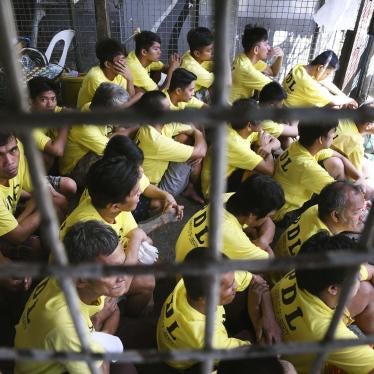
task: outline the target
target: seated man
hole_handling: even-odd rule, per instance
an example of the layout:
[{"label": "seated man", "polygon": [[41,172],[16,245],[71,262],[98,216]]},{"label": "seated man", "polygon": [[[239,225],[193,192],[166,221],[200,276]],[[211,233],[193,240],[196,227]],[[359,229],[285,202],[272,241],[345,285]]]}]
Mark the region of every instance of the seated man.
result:
[{"label": "seated man", "polygon": [[[298,254],[304,242],[322,229],[330,235],[336,235],[342,232],[351,232],[360,233],[364,227],[363,217],[366,216],[366,203],[360,188],[346,181],[337,181],[328,185],[321,190],[318,200],[318,204],[311,207],[302,214],[299,219],[289,226],[281,236],[274,251],[275,256],[294,256]],[[369,264],[363,264],[360,269],[360,288],[355,299],[355,308],[358,312],[357,324],[363,332],[369,333],[374,330],[374,316],[372,312],[374,309],[374,293],[373,282],[374,266]]]},{"label": "seated man", "polygon": [[87,103],[91,102],[96,91],[101,83],[112,83],[121,86],[132,97],[135,93],[133,83],[133,78],[130,70],[126,64],[125,59],[125,51],[120,43],[113,39],[106,39],[99,41],[96,45],[96,56],[99,61],[99,65],[91,68],[84,79],[78,95],[77,106],[80,109]]},{"label": "seated man", "polygon": [[[60,170],[63,175],[70,175],[76,181],[79,188],[85,187],[85,178],[90,165],[103,155],[103,153],[110,136],[117,130],[110,125],[105,125],[101,126],[95,125],[84,125],[82,126],[74,126],[69,130],[68,139],[66,146],[64,155],[60,161]],[[103,109],[119,108],[128,102],[128,93],[121,87],[112,83],[102,83],[97,89],[87,110],[93,111]]]},{"label": "seated man", "polygon": [[[157,327],[157,342],[159,350],[192,349],[202,349],[204,345],[205,320],[208,285],[207,277],[203,275],[196,276],[184,275],[165,302],[160,315]],[[267,294],[269,298],[269,291],[267,285],[263,283],[247,272],[228,272],[221,275],[218,304],[215,317],[216,321],[213,339],[213,346],[217,349],[230,349],[250,344],[248,331],[245,339],[230,337],[224,325],[225,319],[225,310],[223,306],[231,303],[234,299],[237,291],[246,291],[246,311],[257,332],[257,338],[267,329],[267,319],[274,319],[270,299],[269,310],[262,309],[261,301]],[[207,248],[198,247],[190,251],[186,257],[185,262],[191,264],[209,263],[210,259]],[[194,366],[196,362],[180,362],[170,361],[169,365],[178,369],[187,369]],[[250,326],[248,321],[248,330]]]},{"label": "seated man", "polygon": [[[19,202],[22,193],[28,195],[32,193],[32,184],[30,175],[22,144],[18,140],[13,133],[0,133],[0,230],[1,246],[2,249],[8,248],[11,254],[13,247],[26,241],[38,229],[40,222],[40,213],[36,206],[33,197],[27,200],[22,211],[17,213],[17,208],[20,209]],[[50,189],[57,214],[61,220],[64,216],[67,205],[66,199],[58,193],[50,185]]]},{"label": "seated man", "polygon": [[353,108],[357,108],[357,102],[353,99],[347,96],[327,78],[332,75],[335,71],[339,69],[339,57],[331,50],[326,50],[313,59],[308,65],[298,64],[292,68],[285,78],[282,84],[286,91],[287,97],[284,104],[288,107],[306,107],[315,106],[320,107],[329,106],[336,107],[347,106]]},{"label": "seated man", "polygon": [[200,108],[207,105],[201,101],[194,97],[195,89],[195,82],[197,78],[196,75],[183,68],[178,68],[173,72],[170,84],[169,89],[163,91],[168,99],[170,106],[170,110],[178,110],[188,108]]},{"label": "seated man", "polygon": [[126,59],[126,63],[134,78],[134,85],[137,92],[144,92],[158,90],[159,88],[155,81],[150,77],[150,73],[154,71],[158,72],[163,71],[166,75],[164,82],[160,88],[166,90],[169,86],[171,77],[174,70],[180,66],[180,60],[179,55],[175,53],[170,56],[169,62],[169,66],[166,68],[160,60],[161,54],[161,40],[158,35],[150,31],[143,31],[135,36],[135,51],[130,52]]},{"label": "seated man", "polygon": [[150,215],[154,215],[163,212],[171,210],[175,210],[178,220],[183,219],[183,206],[177,204],[173,196],[169,193],[160,189],[156,186],[150,183],[148,177],[144,174],[142,165],[144,160],[144,155],[141,149],[129,138],[123,135],[114,135],[109,141],[105,149],[103,157],[108,159],[119,156],[125,156],[129,161],[138,165],[141,177],[140,182],[140,189],[142,194],[139,203],[136,208],[132,213],[137,222],[146,220]]},{"label": "seated man", "polygon": [[209,102],[209,96],[208,92],[212,85],[214,80],[214,76],[212,71],[213,65],[213,47],[214,37],[211,31],[205,27],[199,27],[190,30],[187,35],[187,41],[189,46],[189,50],[182,57],[181,67],[196,75],[195,96],[199,99],[205,102]]},{"label": "seated man", "polygon": [[[352,268],[340,266],[336,267],[322,268],[315,270],[309,269],[292,271],[279,281],[272,290],[272,297],[275,314],[282,331],[282,337],[285,342],[306,342],[323,340],[330,324],[341,293],[344,280]],[[336,349],[330,352],[326,360],[328,364],[351,374],[374,373],[374,351],[369,345],[364,345]],[[307,261],[307,255],[324,255],[327,251],[339,257],[339,252],[347,248],[357,249],[357,243],[342,233],[332,237],[326,233],[322,232],[317,234],[304,243],[300,251],[300,255],[305,255]],[[283,357],[293,363],[299,374],[305,374],[309,372],[316,354],[307,353],[305,354]],[[348,318],[343,318],[338,324],[334,339],[357,339],[356,335],[347,326]],[[351,298],[355,296],[359,287],[359,282],[357,278]],[[351,313],[347,317],[354,317],[355,315]]]},{"label": "seated man", "polygon": [[283,51],[279,48],[273,48],[273,55],[277,57],[270,68],[265,62],[272,48],[268,45],[268,34],[265,28],[259,27],[253,27],[250,25],[246,25],[242,39],[242,44],[244,51],[235,58],[232,69],[232,85],[230,99],[230,103],[242,98],[251,98],[254,94],[255,90],[261,91],[264,86],[272,81],[267,75],[276,76],[279,72],[282,64],[283,56]]},{"label": "seated man", "polygon": [[[198,172],[194,171],[194,166],[198,171],[202,159],[205,155],[207,146],[202,132],[193,126],[176,123],[168,124],[157,124],[142,126],[138,131],[136,138],[136,143],[142,150],[144,154],[144,172],[149,178],[151,183],[168,192],[174,196],[177,196],[186,190],[185,194],[198,202],[202,202],[201,198],[195,190],[197,183]],[[135,107],[140,111],[146,110],[156,115],[161,113],[169,108],[169,103],[164,93],[157,91],[145,93]],[[188,139],[193,145],[184,144],[174,139],[174,137],[180,134],[187,135]]]},{"label": "seated man", "polygon": [[[63,156],[68,134],[68,127],[64,127],[58,130],[50,129],[37,129],[33,130],[33,136],[38,148],[42,153],[47,172],[49,171],[57,159]],[[54,82],[42,77],[35,77],[28,82],[28,86],[31,103],[31,111],[36,112],[60,112],[65,109],[57,106],[57,99],[58,87]],[[66,177],[54,176],[47,176],[48,180],[56,191],[69,198],[75,194],[76,190],[76,183],[71,179]]]},{"label": "seated man", "polygon": [[[36,287],[29,299],[16,329],[15,348],[20,349],[41,349],[55,351],[66,351],[81,352],[81,345],[66,300],[58,281],[54,278],[49,277],[41,281]],[[90,348],[95,352],[113,351],[119,353],[123,348],[119,339],[113,336],[118,326],[119,320],[119,310],[117,304],[111,313],[106,312],[107,299],[116,298],[127,293],[130,287],[132,275],[120,275],[94,279],[75,279],[76,292],[80,300],[80,313],[85,323],[84,327],[89,340]],[[126,256],[118,237],[112,228],[98,221],[79,222],[71,227],[65,237],[64,242],[70,264],[77,264],[91,262],[107,265],[114,265],[133,264],[137,262],[136,258]],[[61,373],[65,372],[74,373],[90,373],[87,362],[81,361],[16,361],[15,373]],[[102,315],[105,310],[106,318],[101,320],[101,327],[93,324],[93,317],[98,313]],[[109,362],[94,362],[105,373],[109,373]],[[100,336],[96,331],[104,333]]]},{"label": "seated man", "polygon": [[[274,163],[272,151],[279,149],[280,145],[279,141],[272,136],[263,132],[259,123],[243,121],[239,116],[227,128],[227,165],[226,169],[227,187],[227,192],[232,192],[236,191],[241,182],[254,172],[272,176],[274,172]],[[203,162],[203,165],[201,178],[203,195],[207,198],[209,195],[209,191],[211,179],[211,169],[212,147],[210,147],[207,155]],[[244,111],[253,108],[257,108],[256,102],[251,99],[239,99],[233,105],[233,110]]]},{"label": "seated man", "polygon": [[[282,144],[282,148],[285,149],[289,146],[292,141],[292,138],[298,137],[298,130],[296,124],[282,124],[275,122],[272,120],[264,120],[261,124],[264,131],[279,139]],[[287,94],[280,84],[274,81],[264,86],[259,95],[259,103],[261,107],[266,108],[283,108],[283,101],[287,98]]]},{"label": "seated man", "polygon": [[[272,253],[270,246],[274,236],[275,227],[270,217],[284,202],[284,194],[279,184],[269,177],[255,174],[244,181],[240,186],[237,192],[229,195],[224,212],[222,227],[223,237],[222,252],[231,259],[252,259],[267,259]],[[188,252],[197,246],[204,246],[208,247],[209,215],[209,206],[206,206],[191,217],[182,230],[176,244],[176,261],[180,262],[184,260]],[[252,230],[252,241],[247,234],[246,230]],[[244,226],[248,226],[245,230]]]},{"label": "seated man", "polygon": [[[150,240],[144,232],[139,229],[131,213],[136,207],[139,201],[140,192],[139,183],[139,166],[122,157],[108,159],[101,159],[92,165],[87,175],[87,190],[90,198],[82,199],[79,204],[72,212],[61,226],[60,237],[64,238],[68,229],[78,221],[97,220],[113,228],[120,238],[120,242],[124,246],[127,257],[138,259],[138,252],[142,242]],[[155,283],[154,276],[136,276],[133,280],[126,301],[126,314],[131,315],[139,315],[148,304],[151,299]]]},{"label": "seated man", "polygon": [[[354,180],[358,180],[362,177],[351,162],[339,153],[330,149],[331,144],[338,124],[336,120],[332,122],[313,124],[299,122],[299,140],[291,144],[289,148],[278,158],[275,168],[274,178],[280,183],[284,190],[286,202],[282,208],[275,214],[275,219],[283,228],[287,228],[299,215],[314,203],[310,200],[314,194],[319,194],[322,188],[336,179],[342,179],[351,178]],[[323,162],[323,167],[318,163]]]},{"label": "seated man", "polygon": [[[356,123],[350,120],[340,120],[331,148],[337,151],[349,159],[356,168],[362,173],[364,180],[368,197],[371,200],[374,196],[374,163],[364,157],[365,152],[364,145],[364,135],[374,134],[374,124],[370,122]],[[371,103],[364,106],[367,107],[371,107]]]}]

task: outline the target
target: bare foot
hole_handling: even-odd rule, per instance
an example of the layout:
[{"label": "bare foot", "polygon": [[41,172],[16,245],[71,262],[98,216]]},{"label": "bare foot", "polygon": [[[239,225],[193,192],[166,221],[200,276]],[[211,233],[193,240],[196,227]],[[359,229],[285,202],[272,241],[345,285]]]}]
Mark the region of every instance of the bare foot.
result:
[{"label": "bare foot", "polygon": [[192,184],[193,183],[189,183],[189,184],[187,187],[184,191],[182,195],[187,198],[198,203],[203,205],[206,203],[204,199],[199,195]]}]

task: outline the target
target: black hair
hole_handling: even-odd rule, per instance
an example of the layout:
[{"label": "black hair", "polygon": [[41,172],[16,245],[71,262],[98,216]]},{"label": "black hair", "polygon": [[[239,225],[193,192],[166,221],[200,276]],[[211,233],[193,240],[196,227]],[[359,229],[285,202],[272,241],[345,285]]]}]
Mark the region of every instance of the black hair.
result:
[{"label": "black hair", "polygon": [[108,82],[102,82],[97,88],[95,92],[90,105],[90,109],[94,110],[98,108],[112,108],[120,106],[126,103],[129,99],[129,95],[126,90],[122,87],[116,84]]},{"label": "black hair", "polygon": [[309,123],[301,121],[298,126],[299,138],[299,143],[305,147],[309,147],[313,145],[316,140],[320,137],[326,137],[329,131],[335,128],[337,128],[338,124],[338,120],[332,120],[328,121],[323,121],[316,123]]},{"label": "black hair", "polygon": [[213,33],[207,28],[205,27],[198,27],[190,30],[187,35],[187,40],[191,54],[195,51],[208,46],[213,43],[214,39]]},{"label": "black hair", "polygon": [[238,113],[237,114],[231,122],[231,127],[236,130],[240,130],[246,127],[248,123],[248,121],[242,119],[243,114],[247,111],[250,110],[254,110],[258,108],[258,105],[256,101],[252,99],[246,99],[242,98],[235,101],[232,106],[233,111],[237,111]]},{"label": "black hair", "polygon": [[110,226],[102,222],[95,220],[91,220],[84,222],[78,222],[69,228],[63,240],[66,250],[69,262],[75,264],[86,262],[94,262],[98,256],[108,256],[113,253],[119,244],[119,240],[118,236]]},{"label": "black hair", "polygon": [[[225,360],[220,361],[218,367],[217,374],[221,374],[244,373],[248,374],[253,373],[260,373],[283,374],[284,370],[278,359],[274,357],[267,357],[265,358],[248,358],[236,360]],[[239,350],[244,348],[238,348]]]},{"label": "black hair", "polygon": [[16,138],[15,134],[11,132],[0,132],[0,146],[4,146],[9,143],[9,142],[12,138]]},{"label": "black hair", "polygon": [[322,189],[319,195],[318,200],[318,215],[321,220],[324,220],[332,211],[336,211],[339,213],[341,213],[347,205],[349,200],[349,192],[352,192],[356,194],[362,194],[361,188],[348,181],[336,181],[329,184]]},{"label": "black hair", "polygon": [[147,52],[151,46],[156,42],[160,44],[161,44],[161,38],[156,33],[149,31],[143,31],[141,32],[135,36],[135,55],[140,56],[142,50],[145,49]]},{"label": "black hair", "polygon": [[175,69],[172,75],[168,91],[171,92],[177,89],[178,88],[184,89],[197,79],[197,76],[193,73],[183,68],[179,68]]},{"label": "black hair", "polygon": [[339,60],[337,55],[331,50],[326,50],[313,59],[310,63],[310,65],[322,65],[334,70],[338,70],[339,68]]},{"label": "black hair", "polygon": [[145,92],[142,96],[133,106],[134,110],[141,113],[148,112],[152,114],[157,115],[161,114],[165,110],[162,106],[162,101],[167,97],[162,91],[156,90],[152,91]]},{"label": "black hair", "polygon": [[[313,269],[296,269],[295,271],[297,284],[300,289],[304,289],[316,296],[319,296],[321,292],[331,285],[342,285],[345,278],[351,269],[351,267],[343,266],[339,266],[337,267],[332,267],[322,268],[317,270]],[[327,231],[320,231],[311,237],[306,241],[302,245],[298,256],[319,255],[326,255],[326,261],[327,259],[327,254],[338,256],[340,251],[347,250],[359,250],[359,244],[343,232],[332,237]]]},{"label": "black hair", "polygon": [[257,43],[268,40],[268,33],[266,29],[262,27],[253,27],[252,25],[248,24],[245,27],[244,32],[242,38],[242,44],[244,51],[245,52],[249,52]]},{"label": "black hair", "polygon": [[34,77],[28,82],[28,86],[29,94],[31,99],[34,100],[40,95],[44,92],[48,91],[52,91],[57,95],[59,91],[59,87],[58,84],[51,80],[44,77]]},{"label": "black hair", "polygon": [[272,211],[280,209],[285,202],[285,199],[283,190],[279,183],[269,176],[258,174],[253,174],[240,184],[237,192],[230,197],[226,204],[226,209],[232,214],[236,216],[243,215],[248,215],[251,213],[259,219],[264,217]]},{"label": "black hair", "polygon": [[260,92],[259,97],[259,103],[261,104],[265,104],[271,102],[281,101],[286,99],[287,98],[287,94],[283,87],[277,82],[273,81],[264,86]]},{"label": "black hair", "polygon": [[123,202],[125,198],[129,195],[131,191],[135,186],[139,178],[139,169],[138,165],[130,161],[125,157],[115,157],[113,158],[103,158],[95,162],[89,169],[87,177],[87,188],[93,204],[95,208],[105,208],[107,204],[114,203]]},{"label": "black hair", "polygon": [[[202,273],[201,275],[186,275],[188,274],[182,276],[186,290],[187,296],[193,300],[197,300],[200,298],[205,298],[207,295],[209,287],[208,277]],[[208,265],[212,259],[208,248],[204,247],[197,247],[188,252],[184,260],[185,263],[199,265],[206,264]],[[228,257],[224,254],[220,254],[221,259],[227,259]]]},{"label": "black hair", "polygon": [[115,57],[121,55],[126,55],[126,52],[123,46],[118,41],[113,39],[108,38],[97,42],[96,47],[96,57],[98,58],[100,65],[101,69],[105,67],[105,62],[107,61],[112,62],[114,58]]},{"label": "black hair", "polygon": [[119,134],[111,137],[105,148],[103,158],[111,158],[119,156],[125,156],[129,161],[134,163],[139,166],[143,164],[144,159],[144,155],[142,150],[128,137],[124,135]]}]

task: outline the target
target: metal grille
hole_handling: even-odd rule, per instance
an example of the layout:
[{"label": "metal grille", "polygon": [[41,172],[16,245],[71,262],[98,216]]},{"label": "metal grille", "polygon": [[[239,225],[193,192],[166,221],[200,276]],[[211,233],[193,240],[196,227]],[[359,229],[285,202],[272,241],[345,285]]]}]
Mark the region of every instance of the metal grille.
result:
[{"label": "metal grille", "polygon": [[292,1],[276,0],[239,0],[238,13],[238,21],[236,39],[236,51],[241,51],[241,36],[246,24],[250,24],[265,27],[269,33],[270,44],[274,46],[280,46],[285,53],[285,56],[280,74],[280,80],[296,63],[306,63],[325,49],[333,49],[339,56],[345,36],[345,31],[327,32],[323,32],[319,31],[316,24],[313,20],[312,16],[321,7],[321,1],[317,0]]},{"label": "metal grille", "polygon": [[[230,1],[216,0],[215,20],[216,46],[215,75],[221,77],[215,81],[213,89],[213,104],[209,109],[169,112],[157,118],[146,113],[136,114],[129,109],[120,113],[61,113],[56,115],[43,113],[35,114],[27,114],[27,99],[12,42],[16,35],[15,26],[9,0],[1,0],[0,5],[0,32],[4,39],[0,54],[0,60],[11,82],[9,94],[13,101],[6,112],[0,112],[0,121],[2,129],[20,130],[30,168],[37,201],[42,215],[42,229],[57,262],[56,266],[14,264],[1,268],[0,277],[6,277],[10,275],[33,274],[39,271],[49,274],[55,274],[66,296],[82,346],[82,353],[45,352],[40,350],[18,351],[4,348],[0,349],[0,358],[47,360],[88,360],[92,373],[97,372],[91,360],[104,357],[108,359],[116,358],[121,361],[146,362],[165,360],[188,360],[192,359],[205,362],[203,373],[210,373],[215,358],[268,356],[280,353],[291,353],[314,352],[319,354],[311,373],[319,373],[325,355],[333,348],[364,344],[374,343],[374,336],[368,336],[359,340],[347,340],[333,341],[334,331],[348,297],[354,278],[353,272],[347,279],[329,330],[323,342],[296,344],[281,344],[265,347],[252,346],[240,351],[216,350],[212,348],[212,335],[217,302],[218,274],[227,270],[228,266],[237,269],[246,269],[254,271],[298,267],[310,267],[317,268],[331,265],[346,264],[357,265],[362,262],[373,260],[374,252],[374,209],[370,213],[361,240],[365,250],[360,255],[349,251],[338,258],[329,257],[313,259],[306,264],[299,258],[275,259],[264,261],[234,261],[224,264],[217,259],[221,244],[222,196],[224,184],[225,134],[224,128],[225,122],[239,115],[226,106],[227,90],[225,86],[228,60],[222,57],[228,56],[228,26],[230,13]],[[144,122],[197,122],[212,127],[213,139],[213,147],[220,152],[213,152],[211,196],[210,249],[213,260],[210,264],[201,268],[190,268],[184,264],[146,267],[135,266],[101,267],[96,264],[84,267],[68,267],[65,251],[58,237],[58,224],[46,186],[43,182],[42,162],[41,157],[36,149],[28,129],[44,123],[54,127],[77,123],[92,123],[101,124],[103,121],[127,126],[131,123]],[[72,278],[86,274],[96,277],[113,272],[129,273],[154,272],[163,275],[202,271],[211,277],[211,287],[208,299],[208,310],[206,324],[205,347],[200,351],[180,351],[168,352],[142,351],[127,351],[121,354],[90,355],[80,315],[77,311],[78,299]],[[242,114],[244,119],[308,119],[312,114],[314,119],[331,119],[340,117],[356,119],[374,119],[374,110],[369,107],[355,111],[344,110],[340,112],[330,109],[280,109],[264,110]]]}]

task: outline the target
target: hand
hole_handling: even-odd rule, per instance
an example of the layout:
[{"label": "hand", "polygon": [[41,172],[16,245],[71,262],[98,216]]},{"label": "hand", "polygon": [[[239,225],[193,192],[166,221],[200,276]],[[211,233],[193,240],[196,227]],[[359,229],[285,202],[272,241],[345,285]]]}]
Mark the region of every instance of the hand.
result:
[{"label": "hand", "polygon": [[128,81],[132,81],[133,79],[132,74],[130,70],[127,65],[127,64],[116,61],[117,62],[112,63],[112,64],[114,71],[121,75]]},{"label": "hand", "polygon": [[[12,292],[18,292],[27,291],[30,287],[32,282],[32,278],[27,276],[28,277],[18,278],[8,278],[0,279],[0,287]],[[13,263],[11,262],[13,261],[8,258],[1,255],[0,263],[3,264],[8,264]]]},{"label": "hand", "polygon": [[179,67],[181,63],[181,59],[178,53],[174,53],[170,56],[169,61],[169,71],[172,72],[178,68],[180,68]]},{"label": "hand", "polygon": [[270,255],[268,256],[274,257],[274,254],[272,249],[269,244],[260,237],[252,241],[252,243],[256,245],[258,247],[262,249],[268,253]]},{"label": "hand", "polygon": [[282,47],[277,46],[272,48],[271,47],[270,56],[271,57],[283,57],[284,55],[284,53],[282,49],[280,48]]},{"label": "hand", "polygon": [[274,317],[272,318],[268,318],[262,317],[260,323],[260,327],[256,329],[256,334],[257,340],[258,342],[262,342],[268,344],[278,343],[281,342],[282,338],[281,330],[277,322]]},{"label": "hand", "polygon": [[348,101],[347,102],[344,106],[347,108],[352,109],[356,109],[358,108],[358,104],[357,101],[352,98],[348,97],[347,96]]},{"label": "hand", "polygon": [[183,216],[184,206],[182,205],[178,205],[176,201],[173,196],[169,193],[165,191],[165,195],[163,203],[163,212],[169,211],[171,210],[175,211],[176,218],[178,221],[182,220]]},{"label": "hand", "polygon": [[135,240],[139,242],[140,243],[144,241],[148,241],[148,237],[146,233],[141,229],[140,228],[136,228],[129,232],[129,233],[127,236],[129,240]]}]

